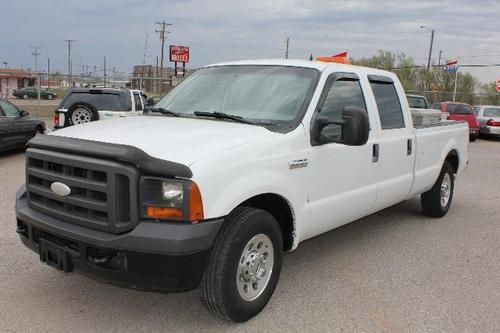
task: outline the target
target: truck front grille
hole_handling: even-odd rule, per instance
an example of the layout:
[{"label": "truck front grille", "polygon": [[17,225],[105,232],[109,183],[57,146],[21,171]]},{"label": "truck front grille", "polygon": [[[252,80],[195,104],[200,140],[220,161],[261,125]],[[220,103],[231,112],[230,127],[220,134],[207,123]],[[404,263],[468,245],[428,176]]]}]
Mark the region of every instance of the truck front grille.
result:
[{"label": "truck front grille", "polygon": [[[132,229],[138,222],[137,205],[137,195],[138,173],[136,169],[130,166],[110,161],[38,149],[30,148],[26,154],[26,180],[29,205],[34,209],[60,219],[64,221],[99,230],[114,233],[125,232]],[[59,195],[52,191],[51,186],[55,182],[59,182],[68,186],[71,190],[70,194],[66,196]]]}]

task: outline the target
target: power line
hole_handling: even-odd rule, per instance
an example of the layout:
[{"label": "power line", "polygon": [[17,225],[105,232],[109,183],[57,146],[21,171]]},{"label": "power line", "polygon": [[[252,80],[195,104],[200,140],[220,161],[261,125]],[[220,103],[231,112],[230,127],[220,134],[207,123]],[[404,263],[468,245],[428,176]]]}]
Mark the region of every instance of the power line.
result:
[{"label": "power line", "polygon": [[164,50],[164,43],[166,39],[166,34],[171,32],[166,30],[167,26],[171,26],[173,24],[167,23],[164,20],[160,22],[158,21],[154,23],[160,26],[160,30],[155,30],[155,32],[160,34],[161,46],[161,60],[160,64],[161,70],[161,75],[163,78],[163,70]]}]

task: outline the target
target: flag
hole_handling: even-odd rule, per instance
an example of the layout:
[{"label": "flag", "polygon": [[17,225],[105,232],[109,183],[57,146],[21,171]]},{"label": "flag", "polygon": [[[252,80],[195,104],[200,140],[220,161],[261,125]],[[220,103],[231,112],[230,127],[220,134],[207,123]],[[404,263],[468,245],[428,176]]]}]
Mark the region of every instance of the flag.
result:
[{"label": "flag", "polygon": [[447,63],[443,68],[444,71],[453,73],[457,71],[459,66],[458,65],[458,61],[451,61]]}]

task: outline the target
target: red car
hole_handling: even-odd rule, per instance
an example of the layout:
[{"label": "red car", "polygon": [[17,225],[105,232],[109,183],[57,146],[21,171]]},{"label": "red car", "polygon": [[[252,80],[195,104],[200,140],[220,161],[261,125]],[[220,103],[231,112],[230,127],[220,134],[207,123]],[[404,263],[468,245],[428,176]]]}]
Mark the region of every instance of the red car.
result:
[{"label": "red car", "polygon": [[480,126],[476,118],[476,116],[471,105],[465,103],[451,102],[443,102],[441,103],[433,104],[431,108],[434,109],[439,109],[443,112],[447,112],[449,114],[448,119],[458,121],[465,121],[468,123],[470,136],[470,141],[475,141],[479,135],[479,128]]}]

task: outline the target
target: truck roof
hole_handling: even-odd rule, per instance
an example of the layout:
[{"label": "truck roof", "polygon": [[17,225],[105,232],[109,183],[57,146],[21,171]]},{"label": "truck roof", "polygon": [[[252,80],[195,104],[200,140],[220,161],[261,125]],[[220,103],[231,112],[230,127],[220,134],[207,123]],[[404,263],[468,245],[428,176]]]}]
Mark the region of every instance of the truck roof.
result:
[{"label": "truck roof", "polygon": [[328,68],[334,68],[340,71],[347,71],[368,74],[379,74],[396,78],[395,74],[391,72],[374,68],[353,65],[327,62],[303,60],[304,59],[256,59],[254,60],[245,60],[225,62],[207,65],[206,67],[226,66],[243,65],[270,65],[285,66],[309,68],[318,69],[316,70],[322,71]]}]

